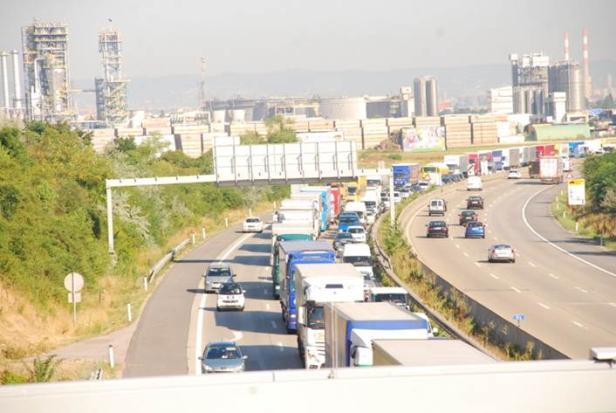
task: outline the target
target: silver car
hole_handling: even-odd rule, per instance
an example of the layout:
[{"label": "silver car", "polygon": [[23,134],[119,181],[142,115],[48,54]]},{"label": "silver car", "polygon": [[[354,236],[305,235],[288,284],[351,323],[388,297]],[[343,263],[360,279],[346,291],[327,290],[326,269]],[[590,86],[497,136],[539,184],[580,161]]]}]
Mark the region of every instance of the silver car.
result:
[{"label": "silver car", "polygon": [[239,347],[233,342],[221,341],[223,342],[212,342],[207,345],[204,351],[201,361],[203,373],[233,373],[245,371],[245,361],[248,356],[243,355]]},{"label": "silver car", "polygon": [[497,244],[490,247],[488,255],[488,260],[490,263],[495,262],[508,262],[515,263],[515,252],[513,248],[509,245],[505,244]]},{"label": "silver car", "polygon": [[205,292],[217,292],[223,284],[233,282],[234,275],[229,265],[222,263],[216,264],[211,264],[203,276],[205,277]]}]

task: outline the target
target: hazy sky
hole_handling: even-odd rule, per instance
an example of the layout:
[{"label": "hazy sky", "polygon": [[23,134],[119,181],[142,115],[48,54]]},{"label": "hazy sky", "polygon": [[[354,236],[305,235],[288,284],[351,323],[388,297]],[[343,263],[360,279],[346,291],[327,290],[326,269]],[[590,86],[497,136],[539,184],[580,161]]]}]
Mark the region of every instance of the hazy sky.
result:
[{"label": "hazy sky", "polygon": [[327,70],[380,70],[422,67],[471,65],[477,63],[507,63],[508,52],[544,51],[553,58],[562,58],[562,32],[569,31],[572,57],[581,60],[581,29],[589,28],[591,60],[616,59],[616,29],[613,22],[616,15],[616,0],[533,0],[489,1],[436,0],[428,1],[396,0],[349,1],[333,0],[294,1],[290,0],[234,0],[228,1],[192,0],[0,0],[0,50],[21,49],[20,28],[36,18],[42,21],[61,21],[69,25],[71,78],[91,78],[100,73],[100,58],[97,51],[97,32],[111,17],[124,36],[125,73],[129,76],[153,76],[198,73],[200,56],[207,57],[209,74],[232,72],[267,72],[291,69]]}]

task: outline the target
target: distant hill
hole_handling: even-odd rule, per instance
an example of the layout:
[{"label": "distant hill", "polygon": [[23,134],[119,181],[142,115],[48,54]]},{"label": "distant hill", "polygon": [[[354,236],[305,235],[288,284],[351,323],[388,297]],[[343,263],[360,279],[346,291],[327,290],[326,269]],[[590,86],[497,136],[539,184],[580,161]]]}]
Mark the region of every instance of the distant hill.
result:
[{"label": "distant hill", "polygon": [[[444,68],[435,68],[423,67],[386,71],[321,71],[291,70],[267,73],[228,73],[208,77],[206,85],[208,96],[219,98],[230,98],[236,96],[251,98],[270,96],[287,96],[308,97],[317,95],[321,97],[396,94],[402,85],[411,85],[415,77],[423,75],[433,75],[438,79],[439,93],[447,97],[458,97],[484,95],[489,88],[503,86],[511,83],[509,64],[494,64]],[[129,106],[133,108],[156,109],[172,109],[180,107],[195,107],[198,101],[199,75],[194,74],[159,77],[133,77],[129,84]],[[611,73],[616,84],[616,60],[592,62],[591,71],[595,87],[606,87],[607,75]],[[93,94],[81,95],[77,100],[81,108],[95,107]],[[76,80],[76,87],[93,88],[93,80]]]}]

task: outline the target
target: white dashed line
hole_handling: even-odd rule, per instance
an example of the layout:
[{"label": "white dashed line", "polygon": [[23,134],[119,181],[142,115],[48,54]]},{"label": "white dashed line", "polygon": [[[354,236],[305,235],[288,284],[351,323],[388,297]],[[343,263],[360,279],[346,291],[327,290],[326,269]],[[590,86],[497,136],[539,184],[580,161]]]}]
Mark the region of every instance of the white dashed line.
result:
[{"label": "white dashed line", "polygon": [[499,279],[500,278],[496,275],[492,273],[489,273],[490,276],[495,279]]},{"label": "white dashed line", "polygon": [[460,245],[459,244],[455,244],[455,247],[459,249],[460,247]]},{"label": "white dashed line", "polygon": [[577,290],[583,293],[588,293],[588,290],[585,289],[578,286],[575,286],[577,287],[573,287]]},{"label": "white dashed line", "polygon": [[494,242],[495,241],[498,241],[498,238],[497,237],[493,237]]},{"label": "white dashed line", "polygon": [[272,327],[273,328],[277,328],[277,325],[275,321],[273,320],[271,320],[270,323]]},{"label": "white dashed line", "polygon": [[554,275],[556,274],[551,273],[547,274],[552,278],[558,280],[559,278],[559,276]]},{"label": "white dashed line", "polygon": [[550,307],[545,304],[544,304],[540,302],[538,302],[538,305],[547,310],[550,310]]},{"label": "white dashed line", "polygon": [[528,264],[530,266],[534,268],[536,268],[536,266],[533,262],[529,261]]},{"label": "white dashed line", "polygon": [[513,286],[510,286],[511,289],[517,293],[522,293],[520,292],[522,291],[517,288]]},{"label": "white dashed line", "polygon": [[580,323],[576,321],[572,321],[573,324],[580,328],[584,328],[583,324]]},{"label": "white dashed line", "polygon": [[282,342],[278,342],[277,345],[279,347],[279,351],[282,352],[284,351],[284,347]]},{"label": "white dashed line", "polygon": [[481,268],[481,264],[477,262],[473,263],[478,267]]},{"label": "white dashed line", "polygon": [[266,310],[270,310],[271,308],[270,304],[268,303],[266,303],[265,308],[266,306]]},{"label": "white dashed line", "polygon": [[463,252],[464,256],[469,257],[469,254],[467,252]]},{"label": "white dashed line", "polygon": [[607,304],[613,307],[616,307],[616,303],[610,302]]}]

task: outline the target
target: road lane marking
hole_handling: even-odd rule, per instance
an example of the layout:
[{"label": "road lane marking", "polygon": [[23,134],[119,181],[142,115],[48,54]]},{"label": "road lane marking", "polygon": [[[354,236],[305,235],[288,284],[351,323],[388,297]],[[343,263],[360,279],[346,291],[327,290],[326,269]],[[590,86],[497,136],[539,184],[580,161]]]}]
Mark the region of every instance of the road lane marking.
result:
[{"label": "road lane marking", "polygon": [[498,238],[497,237],[493,237],[494,242],[495,241],[498,241]]},{"label": "road lane marking", "polygon": [[460,245],[459,244],[455,244],[455,247],[459,249],[460,247]]},{"label": "road lane marking", "polygon": [[530,266],[534,268],[536,268],[536,265],[532,262],[530,261],[528,262],[529,266]]},{"label": "road lane marking", "polygon": [[266,306],[266,310],[270,310],[271,308],[270,304],[268,303],[266,303],[265,308]]},{"label": "road lane marking", "polygon": [[[195,343],[194,366],[196,375],[202,375],[201,365],[201,361],[199,358],[201,354],[203,342],[203,328],[207,294],[203,292],[198,309],[198,313],[196,330]],[[242,243],[252,234],[245,234],[229,247],[219,260],[218,262],[221,263]]]},{"label": "road lane marking", "polygon": [[278,342],[277,345],[279,347],[279,351],[282,352],[284,351],[284,347],[282,342]]},{"label": "road lane marking", "polygon": [[576,321],[572,321],[573,324],[580,328],[584,328],[584,325],[581,323]]},{"label": "road lane marking", "polygon": [[273,328],[277,328],[277,325],[275,321],[273,320],[271,320],[270,323],[272,327]]},{"label": "road lane marking", "polygon": [[551,273],[547,274],[552,278],[558,280],[559,278],[559,276],[554,275],[556,274]]},{"label": "road lane marking", "polygon": [[243,337],[243,333],[239,331],[236,331],[232,330],[232,333],[233,337],[232,341],[240,341]]},{"label": "road lane marking", "polygon": [[616,303],[610,302],[607,304],[613,307],[616,307]]},{"label": "road lane marking", "polygon": [[463,252],[464,256],[469,257],[469,254],[467,252]]},{"label": "road lane marking", "polygon": [[490,276],[495,279],[499,279],[500,278],[496,275],[492,273],[489,273]]},{"label": "road lane marking", "polygon": [[538,305],[547,310],[550,310],[550,307],[545,304],[544,304],[540,302],[538,302]]},{"label": "road lane marking", "polygon": [[575,286],[574,288],[579,291],[583,293],[588,293],[588,290],[585,289],[578,286]]},{"label": "road lane marking", "polygon": [[520,292],[522,291],[517,288],[513,286],[510,286],[511,289],[517,293],[522,293]]},{"label": "road lane marking", "polygon": [[477,262],[473,263],[478,267],[481,268],[481,264]]},{"label": "road lane marking", "polygon": [[526,217],[526,209],[531,200],[541,193],[551,188],[549,185],[548,187],[537,192],[528,198],[524,205],[522,209],[522,217],[523,221],[528,228],[540,239],[556,249],[585,264],[586,264],[597,270],[612,276],[616,278],[616,274],[590,262],[562,248],[548,240],[540,234],[531,226]]}]

